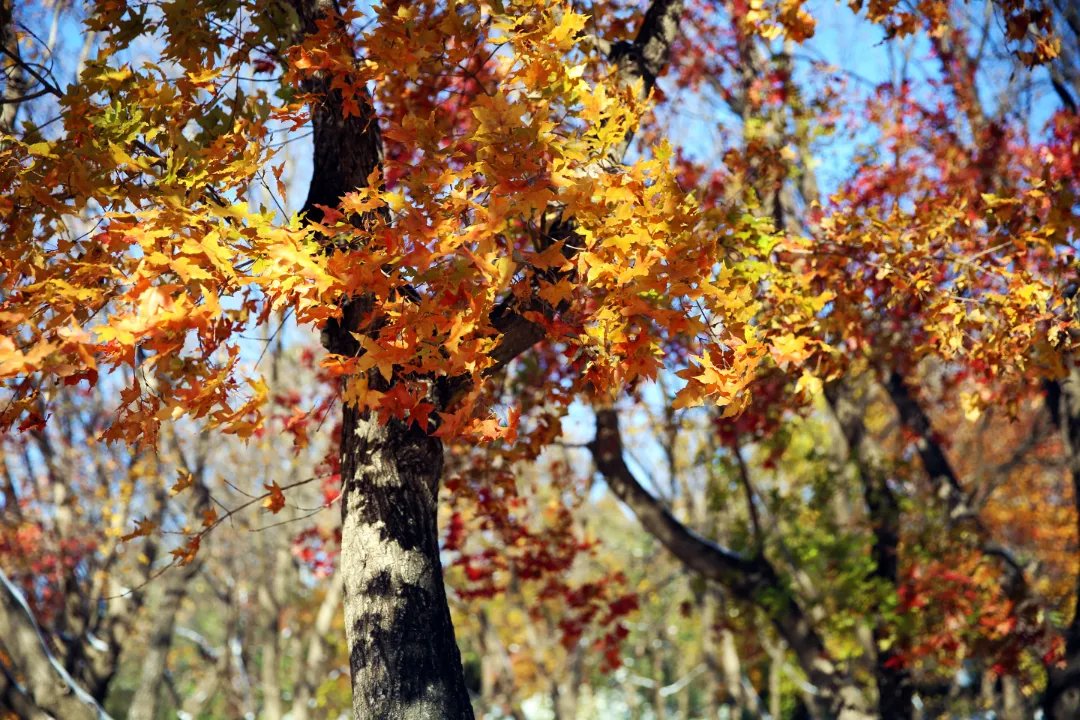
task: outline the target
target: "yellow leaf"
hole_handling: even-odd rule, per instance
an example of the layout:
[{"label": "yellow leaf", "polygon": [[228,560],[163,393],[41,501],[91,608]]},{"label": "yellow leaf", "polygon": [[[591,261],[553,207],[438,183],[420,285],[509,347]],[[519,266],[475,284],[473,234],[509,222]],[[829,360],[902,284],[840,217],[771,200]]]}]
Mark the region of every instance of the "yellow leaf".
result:
[{"label": "yellow leaf", "polygon": [[976,393],[964,392],[960,392],[960,403],[966,420],[970,422],[975,422],[981,416],[982,410],[978,395]]},{"label": "yellow leaf", "polygon": [[368,377],[362,374],[348,379],[342,397],[343,403],[347,406],[362,409],[377,407],[384,393],[369,388]]},{"label": "yellow leaf", "polygon": [[46,141],[27,145],[27,151],[32,155],[46,157],[56,157],[52,150],[53,150],[52,143]]},{"label": "yellow leaf", "polygon": [[770,350],[774,360],[781,369],[785,369],[788,363],[800,364],[811,355],[811,350],[807,347],[809,342],[807,338],[788,335],[778,337],[772,341]]},{"label": "yellow leaf", "polygon": [[819,396],[822,392],[823,388],[823,384],[820,379],[808,371],[804,370],[796,384],[796,392],[806,392],[813,397]]}]

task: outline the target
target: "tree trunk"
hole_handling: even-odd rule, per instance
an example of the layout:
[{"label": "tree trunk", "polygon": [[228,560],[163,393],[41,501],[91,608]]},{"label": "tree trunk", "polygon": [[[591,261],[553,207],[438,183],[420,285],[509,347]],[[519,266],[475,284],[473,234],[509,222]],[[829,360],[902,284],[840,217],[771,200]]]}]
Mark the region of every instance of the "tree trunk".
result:
[{"label": "tree trunk", "polygon": [[1025,709],[1024,696],[1019,684],[1019,680],[1013,676],[1004,676],[1000,678],[1001,692],[1001,708],[1000,717],[1004,720],[1022,720],[1025,716]]},{"label": "tree trunk", "polygon": [[328,654],[326,640],[341,603],[342,591],[341,575],[339,571],[330,579],[326,594],[318,610],[304,659],[299,669],[295,685],[295,699],[289,712],[293,720],[308,720],[318,684],[316,677],[322,670]]},{"label": "tree trunk", "polygon": [[721,638],[719,651],[721,668],[728,695],[738,709],[748,708],[750,704],[745,696],[744,689],[742,685],[742,671],[740,661],[735,643],[734,633],[728,628],[724,628],[720,634]]},{"label": "tree trunk", "polygon": [[[436,520],[436,504],[443,461],[441,442],[414,425],[395,420],[386,424],[346,406],[341,443],[342,475],[342,539],[340,559],[347,641],[349,645],[354,717],[391,720],[473,718],[442,578]],[[331,86],[332,78],[322,75],[309,78],[304,89],[320,98],[312,107],[313,137],[313,173],[303,213],[313,221],[322,218],[318,205],[336,206],[344,194],[366,185],[371,171],[381,166],[383,150],[379,125],[369,97],[358,115],[346,115],[340,93]],[[359,348],[353,334],[367,331],[362,325],[370,300],[361,296],[344,300],[342,318],[327,323],[322,338],[329,351],[354,356]],[[340,33],[349,32],[328,0],[294,0],[304,33],[314,33],[320,21],[337,21]]]},{"label": "tree trunk", "polygon": [[768,691],[769,701],[769,709],[771,720],[779,720],[781,716],[782,703],[781,684],[783,667],[785,660],[782,646],[779,646],[776,653],[769,649]]},{"label": "tree trunk", "polygon": [[663,644],[650,648],[651,672],[654,685],[652,689],[653,701],[653,713],[655,720],[666,720],[667,716],[666,699],[663,691],[665,684],[665,676],[663,662]]},{"label": "tree trunk", "polygon": [[717,631],[718,602],[712,588],[707,588],[700,603],[702,634],[702,656],[708,668],[705,679],[701,710],[704,717],[717,718],[722,701],[721,665],[719,661],[719,649],[716,641]]},{"label": "tree trunk", "polygon": [[[346,407],[341,446],[343,488],[341,565],[355,717],[395,720],[410,718],[473,718],[443,584],[436,523],[436,504],[443,460],[441,442],[414,425],[394,420],[386,425]],[[319,99],[312,104],[313,170],[303,215],[316,222],[322,215],[319,205],[336,206],[344,194],[365,186],[372,171],[382,165],[383,149],[378,121],[370,98],[363,98],[358,114],[347,114],[329,72],[308,77],[302,89]],[[677,34],[681,0],[656,0],[648,9],[634,42],[613,43],[608,58],[618,65],[620,82],[630,87],[640,80],[646,93],[664,67]],[[326,322],[323,343],[336,354],[356,356],[360,348],[353,334],[371,331],[364,325],[371,298],[344,298],[341,318]],[[491,318],[503,336],[491,356],[501,365],[542,338],[542,327],[518,314],[510,321],[503,312]],[[350,31],[330,0],[293,0],[302,33],[316,33],[321,22],[336,23],[335,32],[346,34]],[[629,143],[629,137],[611,152],[618,161]]]},{"label": "tree trunk", "polygon": [[384,425],[347,407],[342,438],[343,507],[341,561],[345,595],[344,608],[352,679],[354,716],[358,719],[412,720],[473,718],[443,582],[436,523],[436,504],[443,461],[441,442],[416,427],[396,420]]},{"label": "tree trunk", "polygon": [[14,4],[13,0],[0,0],[0,46],[8,60],[1,65],[6,79],[1,98],[6,102],[0,105],[0,134],[13,135],[16,128],[16,120],[20,104],[17,100],[24,96],[27,86],[26,78],[20,64],[16,59],[21,59],[18,39],[13,18]]},{"label": "tree trunk", "polygon": [[140,680],[133,697],[128,716],[129,720],[154,720],[160,708],[161,691],[164,686],[168,654],[171,648],[176,617],[187,593],[187,588],[197,564],[175,569],[166,576],[162,596],[155,610],[153,623],[148,640],[145,654],[141,661]]},{"label": "tree trunk", "polygon": [[[1047,720],[1071,720],[1080,716],[1080,572],[1075,579],[1073,616],[1064,633],[1065,645],[1065,666],[1061,668],[1048,667],[1048,678],[1042,701],[1044,715]],[[1056,427],[1060,430],[1067,457],[1067,464],[1072,480],[1074,506],[1077,511],[1077,537],[1080,538],[1080,369],[1071,367],[1069,377],[1059,381],[1049,381],[1045,384],[1047,408]]]},{"label": "tree trunk", "polygon": [[[825,393],[847,447],[847,455],[852,459],[863,492],[864,500],[873,535],[872,554],[875,564],[869,578],[877,580],[894,592],[898,585],[901,509],[889,485],[880,449],[867,436],[864,420],[868,400],[866,384],[853,379],[846,379],[828,387]],[[914,694],[910,671],[900,660],[895,648],[888,645],[893,629],[888,621],[878,616],[872,628],[874,650],[874,674],[878,692],[878,710],[882,720],[911,720]]]},{"label": "tree trunk", "polygon": [[25,599],[7,577],[0,571],[0,648],[18,669],[22,675],[22,684],[17,686],[6,677],[3,684],[6,692],[20,695],[18,701],[28,707],[35,707],[57,718],[68,720],[93,719],[100,720],[109,718],[89,694],[79,686],[52,653]]},{"label": "tree trunk", "polygon": [[280,720],[283,715],[283,708],[280,675],[282,650],[280,617],[286,594],[285,581],[290,569],[291,560],[288,545],[279,545],[274,552],[274,563],[269,569],[271,577],[265,578],[258,590],[259,601],[263,615],[264,626],[260,664],[262,707],[260,717],[264,720]]}]

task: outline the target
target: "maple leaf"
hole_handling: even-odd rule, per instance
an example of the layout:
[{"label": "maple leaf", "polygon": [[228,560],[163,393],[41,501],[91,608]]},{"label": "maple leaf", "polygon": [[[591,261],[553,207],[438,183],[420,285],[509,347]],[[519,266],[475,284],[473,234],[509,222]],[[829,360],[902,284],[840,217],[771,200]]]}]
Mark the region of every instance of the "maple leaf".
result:
[{"label": "maple leaf", "polygon": [[788,335],[776,337],[771,343],[770,352],[777,365],[783,369],[787,368],[789,364],[800,364],[811,355],[810,342],[807,338]]},{"label": "maple leaf", "polygon": [[182,566],[189,565],[196,557],[201,545],[201,535],[191,535],[185,544],[170,551],[170,553],[173,557],[175,562]]},{"label": "maple leaf", "polygon": [[407,418],[417,423],[419,427],[426,429],[430,415],[436,407],[410,391],[403,382],[399,382],[379,399],[381,411],[388,417]]},{"label": "maple leaf", "polygon": [[360,374],[347,379],[341,400],[349,407],[355,407],[362,410],[379,406],[384,393],[370,388],[367,374]]},{"label": "maple leaf", "polygon": [[138,537],[146,537],[152,534],[153,531],[157,529],[158,525],[154,521],[147,519],[137,519],[135,522],[136,526],[135,530],[128,534],[124,535],[120,538],[122,542],[127,542]]},{"label": "maple leaf", "polygon": [[[831,132],[845,99],[830,89],[804,96],[790,53],[774,54],[761,39],[805,40],[816,26],[805,0],[751,0],[724,14],[698,4],[687,10],[703,30],[678,35],[685,61],[674,64],[664,93],[630,63],[592,46],[630,36],[630,8],[591,5],[589,18],[565,4],[447,3],[346,7],[307,0],[306,31],[288,51],[280,86],[247,88],[228,106],[226,79],[270,72],[279,59],[221,50],[239,37],[258,43],[261,23],[236,34],[215,3],[164,3],[170,10],[145,22],[119,2],[90,3],[87,26],[121,28],[98,36],[80,83],[47,89],[58,115],[44,142],[30,121],[1,143],[0,376],[7,394],[0,419],[30,435],[63,430],[67,399],[104,378],[135,377],[115,394],[118,411],[104,438],[153,446],[159,425],[186,417],[215,432],[266,438],[258,367],[239,363],[245,330],[278,314],[304,325],[354,332],[361,351],[318,372],[350,409],[375,409],[390,433],[414,422],[425,432],[438,411],[438,437],[479,457],[479,443],[498,441],[494,457],[504,470],[457,487],[478,505],[486,536],[506,546],[457,566],[490,598],[501,575],[558,577],[543,591],[572,613],[560,626],[568,649],[588,634],[589,612],[628,613],[630,604],[596,583],[569,588],[561,545],[581,547],[567,531],[536,539],[509,465],[537,456],[561,435],[559,414],[580,397],[639,399],[642,381],[658,379],[665,412],[702,404],[705,432],[753,436],[752,471],[769,472],[777,432],[831,381],[873,370],[908,373],[914,386],[935,366],[935,424],[974,436],[998,400],[1014,415],[1047,379],[1059,383],[1075,360],[1071,305],[1062,288],[1072,282],[1080,131],[1073,113],[1061,113],[1042,137],[1006,112],[992,122],[978,103],[984,72],[957,60],[968,54],[950,2],[870,1],[866,16],[890,37],[924,31],[942,78],[922,93],[915,82],[883,86],[855,111],[888,152],[863,155],[825,208],[812,196],[789,207],[788,191],[813,186],[811,148]],[[316,175],[315,213],[261,208],[255,193],[270,168],[282,199],[287,188],[279,129],[314,126],[316,163],[360,156],[376,159],[365,179],[344,166]],[[707,77],[729,106],[741,106],[743,146],[718,154],[695,151],[696,130],[676,139],[683,148],[658,140],[672,111]],[[1051,34],[1055,12],[1027,0],[1002,0],[1007,38],[1026,62],[1047,61],[1069,51]],[[1059,498],[1017,469],[1008,516],[1048,509],[1030,498]],[[126,46],[142,33],[175,69],[125,62]],[[567,506],[557,500],[533,509],[545,524],[570,523]],[[309,414],[273,418],[305,446]],[[935,525],[920,519],[902,541],[913,556]],[[274,514],[285,506],[284,489],[272,482],[257,502]],[[811,517],[783,517],[777,527],[816,531],[821,509]],[[678,19],[650,12],[640,29],[678,30]],[[803,469],[793,463],[782,479],[797,507]],[[476,395],[460,406],[441,397],[444,382]],[[172,553],[180,565],[195,558],[201,533]],[[362,119],[341,138],[321,117]],[[594,646],[617,666],[616,632]],[[1013,633],[997,611],[983,625],[990,634]],[[957,597],[922,594],[926,614]],[[747,69],[749,83],[724,83],[728,66]],[[673,398],[663,397],[671,371],[686,383]],[[150,535],[156,524],[141,519],[124,539]],[[771,393],[761,376],[779,368],[782,379]],[[142,501],[146,490],[131,480],[122,494]],[[955,102],[923,107],[943,87]],[[179,472],[172,495],[192,486],[192,475]],[[218,524],[217,509],[201,510],[204,529]],[[631,162],[612,156],[637,137]],[[93,228],[87,236],[69,231],[72,217]],[[506,340],[531,347],[519,363]],[[512,408],[504,425],[491,409],[494,404]],[[973,657],[980,667],[1005,668],[991,657]],[[33,580],[52,590],[47,566]],[[372,140],[359,155],[349,143]]]},{"label": "maple leaf", "polygon": [[263,507],[272,513],[276,514],[285,507],[286,503],[285,497],[282,488],[275,482],[268,484],[264,484],[264,488],[268,491],[267,497],[263,501]]},{"label": "maple leaf", "polygon": [[174,496],[193,485],[194,481],[194,476],[190,473],[182,470],[178,475],[178,479],[171,488],[170,492]]}]

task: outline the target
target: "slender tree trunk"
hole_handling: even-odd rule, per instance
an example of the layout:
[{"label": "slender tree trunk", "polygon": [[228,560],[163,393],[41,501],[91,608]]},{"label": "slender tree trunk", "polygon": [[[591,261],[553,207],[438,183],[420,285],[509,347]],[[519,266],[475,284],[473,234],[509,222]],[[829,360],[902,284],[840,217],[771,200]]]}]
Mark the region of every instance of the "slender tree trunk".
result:
[{"label": "slender tree trunk", "polygon": [[715,718],[722,703],[722,688],[718,644],[716,640],[717,630],[718,601],[712,589],[707,588],[701,602],[702,632],[702,650],[703,658],[709,668],[705,678],[702,708],[705,717]]},{"label": "slender tree trunk", "polygon": [[652,647],[649,652],[651,663],[651,673],[654,684],[652,689],[653,699],[653,709],[655,720],[666,720],[667,716],[666,700],[663,691],[665,683],[665,676],[663,662],[663,646],[659,647]]},{"label": "slender tree trunk", "polygon": [[[197,561],[174,569],[163,577],[163,592],[155,611],[145,653],[141,661],[140,678],[132,702],[127,720],[153,720],[159,715],[162,691],[165,686],[168,656],[173,641],[176,619],[191,583],[200,571],[201,561]],[[191,492],[190,513],[197,518],[211,503],[210,492],[200,476]],[[162,489],[157,499],[160,514],[165,512],[166,502]],[[170,430],[168,437],[175,446],[177,454],[181,454],[179,444]],[[148,549],[151,559],[159,549],[156,545]],[[197,472],[201,475],[201,464]]]},{"label": "slender tree trunk", "polygon": [[782,646],[779,646],[779,652],[775,652],[770,651],[768,681],[769,707],[770,716],[774,720],[779,720],[782,706],[781,684],[784,659]]},{"label": "slender tree trunk", "polygon": [[719,651],[721,668],[728,695],[740,711],[750,705],[742,687],[742,671],[740,661],[735,643],[734,633],[728,628],[724,628],[720,634],[720,647]]},{"label": "slender tree trunk", "polygon": [[[1080,716],[1080,573],[1075,579],[1075,594],[1072,620],[1064,632],[1065,646],[1065,667],[1048,667],[1048,681],[1043,697],[1043,709],[1046,720],[1072,720]],[[1068,468],[1072,479],[1073,499],[1077,520],[1077,537],[1080,542],[1080,369],[1072,368],[1069,376],[1066,380],[1046,382],[1046,404],[1055,425],[1060,429],[1067,456]]]},{"label": "slender tree trunk", "polygon": [[164,686],[168,654],[171,647],[176,617],[187,592],[188,585],[194,572],[189,572],[189,568],[196,568],[194,564],[166,574],[163,593],[154,613],[154,620],[140,665],[140,680],[133,697],[128,716],[129,720],[155,720],[160,709],[161,691]]},{"label": "slender tree trunk", "polygon": [[[847,455],[854,461],[873,535],[872,555],[875,567],[869,575],[894,591],[898,584],[901,511],[895,496],[889,486],[879,449],[866,436],[864,417],[866,410],[866,386],[849,379],[826,388],[826,395],[847,446]],[[895,649],[877,649],[888,645],[892,629],[889,623],[880,617],[875,620],[872,630],[875,652],[873,669],[878,691],[878,710],[882,720],[911,720],[913,705],[913,687],[909,670],[901,663]]]},{"label": "slender tree trunk", "polygon": [[2,93],[2,98],[5,102],[0,107],[0,133],[13,135],[16,128],[16,120],[20,103],[16,101],[24,96],[27,83],[22,69],[16,58],[21,58],[18,39],[13,18],[14,0],[0,0],[0,46],[6,56],[0,66],[6,80]]},{"label": "slender tree trunk", "polygon": [[692,705],[692,695],[688,688],[679,694],[677,705],[677,716],[684,720],[689,720],[694,716],[691,709]]},{"label": "slender tree trunk", "polygon": [[288,547],[280,544],[274,552],[274,563],[270,569],[270,577],[266,578],[258,591],[265,622],[260,663],[262,703],[261,717],[265,720],[279,720],[283,715],[283,710],[280,675],[281,655],[282,646],[280,620],[281,608],[285,601],[285,580],[290,569],[290,557]]},{"label": "slender tree trunk", "polygon": [[308,645],[304,661],[299,670],[296,682],[295,699],[289,712],[293,720],[307,720],[318,684],[316,677],[321,672],[327,656],[327,647],[326,638],[329,633],[341,603],[342,593],[341,573],[339,572],[330,579],[326,594],[319,608]]},{"label": "slender tree trunk", "polygon": [[1000,717],[1004,720],[1022,720],[1025,716],[1025,709],[1024,698],[1017,678],[1012,676],[1005,676],[1000,678],[1001,694],[1001,710]]},{"label": "slender tree trunk", "polygon": [[[872,551],[875,562],[875,569],[872,576],[884,581],[893,589],[898,585],[899,508],[883,477],[873,469],[868,469],[873,476],[866,479],[864,489],[868,510],[873,523],[874,541]],[[878,708],[882,720],[911,720],[913,705],[913,689],[910,671],[900,660],[895,648],[880,649],[891,636],[892,630],[889,624],[879,618],[873,628],[873,635],[877,649],[875,660],[875,675],[878,692]]]}]

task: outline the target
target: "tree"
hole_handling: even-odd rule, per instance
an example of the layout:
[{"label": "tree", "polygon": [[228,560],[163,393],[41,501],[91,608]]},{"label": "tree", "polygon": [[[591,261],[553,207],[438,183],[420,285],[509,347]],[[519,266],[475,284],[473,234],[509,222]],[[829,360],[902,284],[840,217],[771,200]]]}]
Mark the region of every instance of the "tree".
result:
[{"label": "tree", "polygon": [[[30,432],[56,421],[58,386],[120,386],[113,420],[102,437],[146,449],[168,441],[170,423],[187,415],[213,431],[247,437],[260,432],[267,384],[245,363],[242,335],[279,312],[320,328],[341,393],[341,573],[355,717],[472,717],[444,586],[436,519],[445,443],[488,443],[509,460],[534,460],[577,395],[598,407],[593,457],[611,487],[682,561],[766,613],[820,695],[810,703],[818,713],[862,718],[871,705],[759,543],[748,557],[702,540],[655,501],[627,466],[613,401],[663,374],[682,378],[672,409],[715,402],[727,418],[746,410],[773,385],[796,411],[819,386],[877,374],[951,515],[966,515],[960,483],[911,387],[923,361],[964,362],[1016,406],[1034,377],[1027,361],[1068,338],[1062,238],[1070,237],[1066,180],[1038,175],[1035,150],[1012,157],[975,152],[930,120],[910,128],[905,122],[924,110],[903,84],[883,94],[879,126],[896,166],[868,160],[827,216],[798,221],[798,199],[813,208],[806,112],[782,63],[766,68],[768,40],[800,41],[813,33],[814,20],[800,2],[729,7],[742,82],[727,98],[744,122],[746,153],[726,159],[743,181],[729,197],[687,192],[678,173],[687,166],[659,136],[650,108],[672,52],[689,45],[681,1],[656,0],[640,13],[615,5],[385,3],[363,11],[324,0],[101,4],[64,20],[89,31],[86,55],[66,86],[57,80],[51,50],[13,24],[18,8],[4,5],[5,133],[0,152],[3,222],[0,374],[7,384],[2,423]],[[949,34],[948,6],[928,3],[916,13],[875,2],[870,17],[893,38],[926,24],[973,135],[992,146],[1004,130],[980,116]],[[259,187],[281,202],[287,193],[276,137],[311,126],[312,178],[299,213],[248,200]],[[877,573],[896,586],[888,489],[860,454],[858,416],[843,424],[877,529]],[[1030,63],[1050,61],[1059,49],[1043,7],[1003,1],[998,9],[1015,49]],[[907,703],[908,682],[887,657],[878,665],[879,706]],[[186,528],[174,563],[190,568],[219,518]],[[246,502],[280,512],[299,477]],[[688,18],[704,29],[715,14],[695,5]],[[993,398],[969,393],[962,398],[973,414]],[[986,531],[975,521],[973,547],[986,551]],[[133,535],[150,535],[155,521],[144,516]],[[964,314],[958,295],[983,310]],[[776,92],[761,92],[765,72]]]},{"label": "tree", "polygon": [[[955,261],[968,267],[953,269],[951,259],[970,228],[981,258],[1006,249],[983,236],[986,225],[973,221],[943,221],[949,231],[922,236],[916,226],[940,208],[968,209],[1006,197],[1020,205],[1024,184],[1043,172],[1034,162],[1039,146],[1017,151],[1025,132],[1010,126],[1009,104],[992,120],[973,94],[978,60],[968,56],[963,32],[938,18],[930,18],[930,36],[942,65],[943,82],[957,95],[959,129],[943,132],[950,115],[923,107],[912,89],[903,86],[902,128],[890,130],[888,114],[878,116],[895,161],[879,170],[865,161],[845,194],[838,194],[824,217],[802,216],[799,198],[812,213],[818,200],[806,138],[787,124],[784,114],[806,112],[790,81],[790,60],[785,53],[774,56],[775,74],[769,74],[765,53],[736,31],[733,46],[715,53],[721,67],[734,54],[749,79],[741,94],[736,83],[720,84],[723,99],[748,123],[747,157],[736,157],[738,170],[752,169],[748,184],[776,226],[807,234],[815,244],[800,254],[824,286],[835,291],[827,305],[812,308],[819,318],[806,323],[792,299],[811,293],[791,291],[771,274],[776,305],[757,322],[780,321],[814,329],[804,342],[831,344],[838,352],[816,367],[829,383],[826,391],[852,455],[874,531],[871,574],[903,597],[912,590],[900,584],[901,512],[889,448],[875,447],[864,424],[865,404],[852,406],[866,380],[879,382],[906,433],[917,441],[913,448],[948,516],[949,534],[959,529],[979,554],[1004,567],[999,580],[1005,596],[986,604],[1009,608],[1016,639],[1004,643],[1033,645],[1040,631],[1025,584],[1025,572],[1008,549],[995,542],[970,501],[993,493],[963,478],[941,435],[913,391],[930,360],[944,356],[951,365],[932,371],[934,384],[944,380],[950,392],[960,384],[966,417],[978,417],[991,397],[1020,405],[1045,374],[1056,375],[1061,367],[1041,365],[1046,322],[1068,316],[1061,294],[1070,276],[1025,243],[1018,276],[973,264],[961,253]],[[759,546],[735,553],[697,537],[650,496],[624,462],[617,421],[610,410],[600,410],[593,453],[598,468],[647,527],[691,567],[716,580],[734,594],[759,604],[766,590],[788,594],[787,583]],[[876,620],[878,713],[885,717],[911,717],[911,658],[897,653],[895,618],[886,613]],[[803,668],[813,678],[815,660],[827,655],[812,621],[806,621],[802,603],[815,604],[812,597],[766,608],[792,647],[814,643]],[[984,303],[980,292],[1014,286],[1013,297],[1027,303],[1021,286],[1039,293],[1028,322],[1010,324],[1028,312],[1008,310],[1009,338],[982,344],[995,334],[988,310],[1001,296]],[[799,387],[764,396],[779,408],[751,407],[749,424],[755,444],[777,433],[769,418],[792,408]],[[1001,466],[1010,469],[1026,462],[1026,454],[1049,440],[1047,428],[1037,422]],[[1030,215],[1010,225],[1061,238],[1070,236],[1069,224]],[[831,248],[835,223],[847,223],[857,216],[854,246]],[[946,310],[958,301],[952,283],[978,311]],[[933,256],[931,275],[919,279],[920,253]],[[777,88],[768,96],[752,80],[768,76]],[[757,528],[754,493],[748,488],[749,520]],[[804,277],[799,256],[788,256],[795,262],[791,278]],[[893,228],[905,235],[891,250],[888,238]],[[905,201],[916,208],[905,221],[898,216]],[[837,682],[819,675],[813,684],[821,689]],[[1051,258],[1064,249],[1052,242],[1043,247]],[[963,339],[954,335],[969,322],[977,324]],[[763,414],[764,434],[752,424],[757,413]],[[1048,184],[1070,195],[1069,182]],[[797,385],[810,388],[819,381],[803,377]],[[956,327],[942,327],[941,318],[956,319]],[[972,135],[978,142],[972,149],[961,139]],[[779,363],[789,353],[775,345]],[[1011,142],[1012,155],[1001,154],[1004,143]],[[866,282],[851,281],[866,272]]]}]

